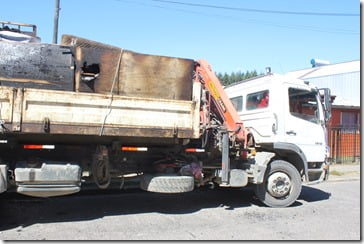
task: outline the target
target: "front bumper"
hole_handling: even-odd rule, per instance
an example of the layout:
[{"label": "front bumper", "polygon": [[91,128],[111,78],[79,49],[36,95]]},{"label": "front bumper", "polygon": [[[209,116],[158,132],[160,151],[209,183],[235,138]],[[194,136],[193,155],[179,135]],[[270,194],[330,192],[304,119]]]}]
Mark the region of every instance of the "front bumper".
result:
[{"label": "front bumper", "polygon": [[[319,167],[309,167],[308,170],[308,184],[320,183],[329,179],[330,167],[330,163],[326,161],[320,164],[322,165]],[[314,164],[317,165],[317,164],[318,163]]]}]

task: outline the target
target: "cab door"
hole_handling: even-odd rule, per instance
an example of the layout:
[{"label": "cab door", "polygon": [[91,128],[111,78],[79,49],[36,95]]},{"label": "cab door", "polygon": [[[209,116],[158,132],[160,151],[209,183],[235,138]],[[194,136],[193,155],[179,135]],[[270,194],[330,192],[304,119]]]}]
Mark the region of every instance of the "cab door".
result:
[{"label": "cab door", "polygon": [[285,111],[285,125],[284,132],[285,142],[297,145],[305,155],[308,162],[321,162],[325,160],[325,152],[326,148],[325,141],[325,131],[322,107],[317,95],[317,91],[303,87],[286,85],[286,91],[288,95],[286,98],[287,99]]}]

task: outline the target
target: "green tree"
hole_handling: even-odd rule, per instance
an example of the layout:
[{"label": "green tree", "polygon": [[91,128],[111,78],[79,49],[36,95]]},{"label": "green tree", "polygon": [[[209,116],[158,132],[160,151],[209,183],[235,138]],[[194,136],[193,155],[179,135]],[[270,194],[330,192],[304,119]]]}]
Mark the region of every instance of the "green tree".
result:
[{"label": "green tree", "polygon": [[[223,75],[221,72],[217,73],[215,73],[217,77],[224,86],[226,86],[237,82],[251,78],[258,76],[258,75],[257,71],[255,70],[251,71],[246,71],[245,73],[240,71],[235,72],[231,72],[229,75],[226,71]],[[262,73],[258,74],[261,75],[264,73]]]}]

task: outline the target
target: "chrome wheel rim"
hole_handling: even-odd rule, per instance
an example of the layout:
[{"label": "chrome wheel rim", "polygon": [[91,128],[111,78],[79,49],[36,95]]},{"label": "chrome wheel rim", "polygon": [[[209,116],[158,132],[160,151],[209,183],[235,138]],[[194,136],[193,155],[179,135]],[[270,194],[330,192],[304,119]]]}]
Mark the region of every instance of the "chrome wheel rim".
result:
[{"label": "chrome wheel rim", "polygon": [[267,184],[267,189],[270,195],[277,198],[282,198],[288,195],[291,189],[292,185],[290,177],[285,173],[281,172],[275,172],[268,177]]}]

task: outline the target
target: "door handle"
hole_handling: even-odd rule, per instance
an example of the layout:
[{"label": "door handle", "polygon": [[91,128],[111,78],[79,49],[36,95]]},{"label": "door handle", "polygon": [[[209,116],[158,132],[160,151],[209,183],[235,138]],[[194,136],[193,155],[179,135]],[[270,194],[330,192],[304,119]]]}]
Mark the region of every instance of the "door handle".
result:
[{"label": "door handle", "polygon": [[296,132],[292,130],[288,131],[287,130],[286,134],[296,136]]}]

